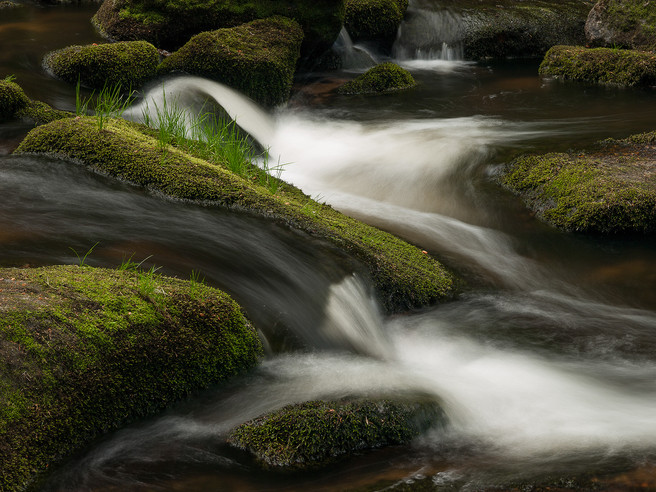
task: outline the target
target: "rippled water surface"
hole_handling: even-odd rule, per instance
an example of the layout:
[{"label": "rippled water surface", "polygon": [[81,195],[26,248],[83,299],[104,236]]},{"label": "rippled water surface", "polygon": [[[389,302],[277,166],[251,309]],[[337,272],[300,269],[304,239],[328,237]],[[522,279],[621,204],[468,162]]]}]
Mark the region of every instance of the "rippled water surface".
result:
[{"label": "rippled water surface", "polygon": [[[416,88],[394,95],[353,97],[337,96],[330,90],[381,57],[344,44],[356,52],[348,70],[300,75],[289,105],[268,113],[211,81],[186,77],[154,82],[143,98],[159,98],[164,90],[190,108],[204,98],[222,103],[284,166],[283,176],[318,200],[403,237],[445,262],[469,282],[461,299],[418,312],[390,317],[381,312],[363,267],[328,244],[248,215],[172,201],[90,172],[75,163],[44,157],[8,155],[29,128],[23,123],[0,123],[0,265],[15,266],[78,262],[75,254],[98,244],[87,262],[99,266],[114,266],[130,256],[185,279],[193,269],[234,296],[254,322],[267,346],[267,357],[253,373],[184,402],[164,414],[110,434],[48,476],[41,490],[377,490],[414,480],[446,490],[478,490],[496,485],[576,477],[565,489],[596,475],[622,489],[641,482],[656,484],[652,466],[656,445],[656,254],[654,239],[629,238],[598,239],[562,233],[536,221],[519,200],[493,183],[496,167],[519,152],[580,149],[599,139],[652,130],[655,93],[556,83],[537,77],[537,60],[477,64],[460,60],[437,36],[433,52],[414,50],[410,25],[403,25],[405,45],[394,53],[419,81]],[[367,453],[323,471],[297,475],[281,475],[259,471],[249,460],[222,444],[227,431],[243,421],[292,402],[352,395],[390,396],[424,394],[441,403],[450,421],[445,429],[432,429],[409,445]],[[39,64],[48,50],[99,40],[88,21],[96,7],[30,7],[0,12],[0,76],[13,72],[29,95],[63,109],[74,108],[73,88],[46,75]],[[454,20],[415,12],[419,26],[443,25]],[[129,116],[139,118],[142,108],[136,107]]]}]

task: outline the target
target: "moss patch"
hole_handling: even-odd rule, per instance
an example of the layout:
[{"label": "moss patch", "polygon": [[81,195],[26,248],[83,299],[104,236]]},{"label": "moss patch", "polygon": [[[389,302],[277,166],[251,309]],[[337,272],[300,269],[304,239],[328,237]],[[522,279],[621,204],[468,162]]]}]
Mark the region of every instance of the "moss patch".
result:
[{"label": "moss patch", "polygon": [[331,47],[338,35],[344,19],[344,0],[240,0],[236,1],[220,0],[203,1],[199,0],[107,0],[102,5],[94,18],[94,22],[105,36],[111,39],[132,40],[143,39],[151,42],[159,47],[174,50],[186,43],[192,36],[201,32],[236,26],[244,23],[277,15],[283,16],[296,20],[305,33],[301,50],[302,57],[311,60]]},{"label": "moss patch", "polygon": [[285,102],[289,96],[299,55],[303,32],[296,22],[281,16],[255,21],[240,26],[201,33],[195,36],[179,50],[164,60],[158,68],[160,74],[175,71],[179,71],[214,79],[226,84],[242,92],[265,106],[273,106]]},{"label": "moss patch", "polygon": [[370,69],[355,79],[346,83],[338,88],[337,92],[341,94],[364,94],[394,92],[412,87],[417,84],[411,74],[406,70],[391,62],[386,62],[378,65]]},{"label": "moss patch", "polygon": [[374,41],[386,48],[391,47],[408,5],[408,1],[392,0],[345,0],[345,18],[344,25],[354,41]]},{"label": "moss patch", "polygon": [[95,438],[130,421],[153,413],[186,396],[254,365],[262,351],[259,339],[235,302],[222,292],[205,286],[151,274],[73,266],[57,266],[35,269],[0,269],[0,471],[0,490],[17,490],[37,472]]},{"label": "moss patch", "polygon": [[46,103],[32,100],[27,96],[19,85],[8,78],[0,81],[0,121],[12,119],[25,119],[33,121],[36,124],[44,124],[59,119],[74,116],[70,113],[54,109]]},{"label": "moss patch", "polygon": [[442,411],[430,404],[396,402],[388,400],[377,401],[360,400],[356,401],[314,401],[288,406],[245,423],[233,430],[228,438],[228,443],[252,454],[263,467],[288,471],[321,467],[341,457],[345,457],[361,450],[407,443],[422,431],[444,419]]},{"label": "moss patch", "polygon": [[267,189],[233,174],[227,170],[224,162],[210,162],[197,158],[169,146],[163,147],[151,136],[153,130],[121,120],[108,120],[102,130],[92,116],[57,121],[31,130],[16,152],[37,152],[54,154],[81,161],[93,169],[161,192],[172,197],[216,204],[246,210],[326,240],[354,256],[367,266],[381,301],[388,311],[395,312],[452,298],[456,292],[456,279],[439,263],[429,255],[392,235],[358,221],[312,200],[295,187],[282,183],[276,195],[272,195]]},{"label": "moss patch", "polygon": [[592,44],[600,45],[614,45],[635,48],[641,48],[650,47],[656,50],[656,6],[653,2],[641,0],[601,0],[594,6],[589,15],[586,23],[585,30],[588,41]]},{"label": "moss patch", "polygon": [[571,80],[630,87],[656,85],[656,53],[631,50],[604,48],[597,48],[591,49],[574,46],[555,46],[547,52],[539,70],[540,75],[546,77],[552,77],[564,80]]},{"label": "moss patch", "polygon": [[157,66],[159,62],[159,54],[154,46],[144,41],[134,41],[96,45],[72,46],[49,53],[44,59],[44,64],[56,76],[70,83],[75,84],[79,81],[84,86],[101,89],[105,86],[114,86],[119,85],[125,89],[130,87],[137,88],[155,75]]},{"label": "moss patch", "polygon": [[608,140],[600,143],[594,151],[589,153],[556,153],[541,155],[526,155],[515,160],[507,166],[501,178],[503,184],[520,195],[539,218],[564,230],[596,234],[650,234],[656,232],[656,132],[633,136],[624,140]]}]

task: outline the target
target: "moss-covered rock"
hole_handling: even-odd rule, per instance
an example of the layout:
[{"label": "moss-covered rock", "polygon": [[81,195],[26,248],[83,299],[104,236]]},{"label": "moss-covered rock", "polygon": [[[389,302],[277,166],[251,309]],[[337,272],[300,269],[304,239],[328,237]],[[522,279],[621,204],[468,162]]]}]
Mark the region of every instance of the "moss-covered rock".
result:
[{"label": "moss-covered rock", "polygon": [[178,51],[166,58],[158,68],[160,75],[176,70],[217,80],[238,90],[265,106],[272,106],[285,102],[289,97],[297,62],[299,57],[303,32],[297,22],[283,17],[273,17],[230,28],[221,29],[196,35]]},{"label": "moss-covered rock", "polygon": [[161,47],[172,51],[180,47],[196,34],[221,28],[232,27],[258,19],[279,15],[296,20],[304,31],[302,50],[302,58],[311,61],[331,47],[338,35],[344,19],[344,0],[239,0],[235,1],[219,0],[173,0],[105,0],[94,17],[94,22],[102,33],[110,39],[131,40],[143,39]]},{"label": "moss-covered rock", "polygon": [[6,0],[2,0],[1,2],[0,0],[0,10],[5,9],[15,8],[20,6],[21,5],[13,1]]},{"label": "moss-covered rock", "polygon": [[36,473],[100,435],[141,417],[152,414],[202,388],[208,387],[254,365],[261,354],[261,344],[256,334],[234,301],[222,292],[204,285],[142,272],[99,269],[76,266],[56,266],[33,269],[0,269],[0,490],[19,490]]},{"label": "moss-covered rock", "polygon": [[56,76],[70,83],[75,84],[79,81],[84,86],[101,89],[106,86],[120,86],[125,89],[139,87],[156,74],[156,68],[159,63],[159,55],[157,49],[149,43],[141,41],[124,42],[78,46],[70,46],[50,53],[45,56],[44,61],[45,67]]},{"label": "moss-covered rock", "polygon": [[616,46],[635,48],[647,48],[656,49],[656,5],[653,1],[635,0],[599,0],[591,10],[586,22],[585,31],[588,42],[593,45]]},{"label": "moss-covered rock", "polygon": [[521,156],[507,165],[500,179],[502,184],[520,195],[529,207],[541,219],[564,230],[596,234],[653,234],[656,230],[656,132],[638,135],[622,140],[608,140],[600,143],[591,153],[557,153]]},{"label": "moss-covered rock", "polygon": [[408,0],[345,0],[345,17],[344,24],[351,37],[355,42],[370,41],[385,49],[389,49],[394,40],[408,5]]},{"label": "moss-covered rock", "polygon": [[20,86],[9,77],[0,81],[0,121],[14,119],[25,119],[30,120],[38,124],[44,124],[59,119],[74,116],[70,113],[54,109],[45,103],[32,100],[28,97]]},{"label": "moss-covered rock", "polygon": [[411,74],[406,70],[391,62],[386,62],[375,66],[353,80],[344,84],[337,89],[337,92],[341,94],[364,94],[394,92],[401,90],[407,89],[416,85],[415,81]]},{"label": "moss-covered rock", "polygon": [[512,57],[542,57],[550,47],[560,44],[581,45],[585,43],[584,27],[586,19],[593,2],[586,0],[444,0],[439,3],[443,8],[451,11],[454,18],[458,18],[459,27],[454,30],[452,43],[462,43],[465,60],[497,59]]},{"label": "moss-covered rock", "polygon": [[240,425],[228,435],[228,443],[237,448],[248,451],[263,467],[285,471],[317,468],[362,450],[406,443],[431,426],[444,423],[444,416],[441,410],[433,403],[411,403],[387,400],[372,401],[368,400],[349,401],[314,401],[290,405]]},{"label": "moss-covered rock", "polygon": [[312,200],[296,188],[283,183],[274,196],[268,189],[228,171],[225,162],[210,162],[197,158],[170,146],[162,146],[150,135],[152,130],[120,120],[107,120],[101,130],[93,116],[58,121],[31,130],[16,152],[35,152],[55,154],[78,160],[103,173],[153,189],[175,198],[214,203],[219,206],[239,208],[266,217],[316,237],[325,239],[360,260],[368,269],[382,303],[388,311],[395,312],[452,298],[457,290],[456,278],[431,256],[394,236],[367,225]]},{"label": "moss-covered rock", "polygon": [[656,86],[656,53],[631,50],[608,48],[588,48],[573,46],[555,46],[547,52],[539,70],[540,75],[544,77],[552,77],[563,80],[571,80],[621,86]]}]

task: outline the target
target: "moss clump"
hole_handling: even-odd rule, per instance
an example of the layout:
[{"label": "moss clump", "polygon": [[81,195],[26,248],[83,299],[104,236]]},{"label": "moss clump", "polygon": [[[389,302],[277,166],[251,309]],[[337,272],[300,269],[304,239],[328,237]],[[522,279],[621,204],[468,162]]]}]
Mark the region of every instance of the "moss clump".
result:
[{"label": "moss clump", "polygon": [[56,76],[74,85],[79,80],[81,84],[88,87],[101,89],[106,86],[115,86],[119,85],[125,89],[130,87],[137,88],[156,75],[156,68],[159,62],[159,55],[157,49],[149,43],[144,41],[132,41],[96,45],[71,46],[47,54],[44,60],[45,66]]},{"label": "moss clump", "polygon": [[547,52],[539,70],[541,76],[561,79],[630,87],[641,86],[646,87],[656,85],[656,53],[631,50],[604,48],[595,48],[591,49],[574,46],[555,46]]},{"label": "moss clump", "polygon": [[162,146],[152,137],[150,129],[120,120],[108,120],[101,130],[92,116],[57,121],[32,130],[15,152],[37,152],[55,154],[81,161],[93,169],[161,192],[171,197],[213,203],[217,205],[242,209],[267,217],[313,236],[327,240],[360,260],[368,269],[382,303],[388,311],[395,312],[452,298],[456,291],[456,278],[428,254],[394,236],[367,225],[312,200],[295,187],[282,183],[275,196],[266,188],[229,172],[225,162],[209,162],[195,157],[169,146]]},{"label": "moss clump", "polygon": [[331,47],[338,35],[344,19],[344,0],[239,0],[235,1],[221,0],[108,0],[102,4],[93,21],[103,34],[111,39],[132,40],[141,39],[149,41],[163,48],[174,50],[186,43],[192,36],[201,32],[237,26],[244,23],[277,15],[283,16],[296,20],[305,33],[301,50],[302,57],[311,61]]},{"label": "moss clump", "polygon": [[656,152],[654,148],[656,133],[648,133],[634,136],[624,140],[610,140],[600,143],[596,150],[590,153],[554,153],[543,155],[525,155],[511,162],[502,174],[501,183],[520,195],[538,217],[551,224],[564,230],[595,234],[650,234],[656,232]]},{"label": "moss clump", "polygon": [[267,19],[254,21],[237,27],[221,29],[196,35],[178,51],[167,57],[157,69],[160,74],[172,71],[180,71],[217,80],[239,90],[253,99],[266,106],[271,106],[285,102],[289,96],[299,55],[303,32],[297,22],[283,17],[274,17]]},{"label": "moss clump", "polygon": [[354,41],[373,41],[379,43],[385,48],[391,47],[408,5],[408,1],[394,0],[345,0],[345,18],[344,23],[345,27]]},{"label": "moss clump", "polygon": [[254,365],[261,353],[260,340],[234,301],[220,291],[206,286],[146,273],[73,266],[55,266],[35,269],[0,269],[0,471],[0,490],[18,490],[37,472],[103,434],[138,418],[152,414],[198,390],[220,381]]},{"label": "moss clump", "polygon": [[313,401],[288,406],[245,423],[233,430],[228,438],[228,443],[253,455],[262,466],[273,469],[286,470],[310,469],[319,467],[361,450],[406,443],[431,426],[444,421],[443,412],[433,404],[396,402],[388,400],[376,401],[359,400],[355,401]]},{"label": "moss clump", "polygon": [[338,88],[337,92],[341,94],[364,94],[393,92],[406,89],[415,86],[416,82],[410,73],[406,70],[391,62],[387,62],[377,65],[355,79],[346,83]]},{"label": "moss clump", "polygon": [[0,81],[0,120],[15,118],[17,112],[24,109],[30,104],[30,100],[24,92],[22,88],[9,77],[6,78]]},{"label": "moss clump", "polygon": [[585,31],[588,42],[594,45],[613,45],[634,48],[642,48],[647,47],[656,48],[656,5],[652,2],[641,0],[600,0],[590,12],[585,27]]}]

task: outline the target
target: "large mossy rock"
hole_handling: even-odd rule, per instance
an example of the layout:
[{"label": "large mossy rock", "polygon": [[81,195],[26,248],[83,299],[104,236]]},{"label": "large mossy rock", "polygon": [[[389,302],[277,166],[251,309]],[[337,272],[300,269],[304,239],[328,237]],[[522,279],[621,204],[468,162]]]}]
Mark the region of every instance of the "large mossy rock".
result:
[{"label": "large mossy rock", "polygon": [[432,425],[443,425],[445,418],[439,407],[431,403],[411,403],[388,400],[356,400],[352,401],[312,401],[288,406],[245,423],[233,430],[228,437],[228,443],[251,454],[259,464],[265,468],[286,471],[318,468],[362,450],[407,443]]},{"label": "large mossy rock", "polygon": [[585,25],[585,31],[588,42],[592,45],[613,46],[635,48],[645,48],[656,49],[656,5],[655,1],[635,0],[599,0],[590,12]]},{"label": "large mossy rock", "polygon": [[273,17],[268,19],[258,20],[240,26],[201,33],[193,37],[182,48],[165,59],[158,68],[158,73],[163,74],[173,71],[178,71],[213,79],[235,88],[264,106],[273,106],[285,102],[289,97],[297,62],[300,55],[300,49],[303,33],[298,23],[283,17]]},{"label": "large mossy rock", "polygon": [[449,43],[462,45],[465,60],[500,59],[511,57],[542,57],[550,47],[560,44],[579,45],[585,44],[584,25],[593,2],[585,0],[445,0],[440,3],[441,8],[448,10],[452,19],[458,25],[450,27]]},{"label": "large mossy rock", "polygon": [[84,86],[100,89],[106,86],[120,86],[124,89],[137,88],[155,76],[157,67],[159,63],[159,55],[157,49],[150,43],[143,41],[133,41],[103,44],[96,44],[80,46],[70,46],[47,54],[43,61],[45,65],[54,75],[71,84],[75,84],[79,81]]},{"label": "large mossy rock", "polygon": [[26,119],[38,124],[44,124],[59,119],[74,116],[73,114],[55,109],[43,102],[32,100],[28,97],[20,86],[9,78],[0,80],[0,121],[18,119]]},{"label": "large mossy rock", "polygon": [[338,88],[337,92],[341,94],[369,94],[393,92],[410,88],[417,84],[411,74],[406,70],[391,62],[384,62],[370,69],[363,74],[348,82]]},{"label": "large mossy rock", "polygon": [[595,149],[588,153],[557,153],[521,156],[507,165],[500,178],[502,184],[521,196],[527,205],[541,219],[563,230],[594,234],[653,234],[656,230],[656,132],[633,136],[623,140],[607,140],[599,143]]},{"label": "large mossy rock", "polygon": [[354,42],[369,41],[386,50],[391,47],[408,6],[408,0],[345,0],[345,16],[344,25]]},{"label": "large mossy rock", "polygon": [[255,365],[261,353],[261,342],[235,302],[222,292],[203,285],[141,272],[98,269],[76,266],[55,266],[33,269],[0,269],[0,490],[20,490],[35,474],[98,437],[131,421],[154,413],[194,392],[223,380]]},{"label": "large mossy rock", "polygon": [[219,0],[202,1],[198,0],[105,0],[94,17],[94,22],[101,32],[110,39],[127,40],[146,40],[162,48],[173,50],[178,49],[194,35],[204,31],[211,31],[221,28],[232,27],[258,19],[279,15],[291,18],[297,21],[304,31],[304,37],[302,47],[302,58],[311,60],[329,49],[337,38],[344,19],[344,0],[239,0],[235,1]]},{"label": "large mossy rock", "polygon": [[382,304],[388,312],[396,312],[449,299],[457,293],[458,283],[455,277],[430,255],[396,237],[344,215],[326,205],[319,204],[296,188],[282,182],[275,195],[268,189],[228,171],[225,161],[209,162],[172,147],[160,145],[148,128],[121,120],[107,120],[101,129],[93,116],[58,121],[33,129],[17,149],[18,153],[49,153],[77,160],[100,172],[156,190],[172,197],[246,210],[329,242],[358,259],[368,270]]},{"label": "large mossy rock", "polygon": [[589,48],[573,46],[554,46],[547,53],[539,69],[540,76],[551,77],[563,80],[570,80],[628,87],[648,87],[656,85],[656,53],[631,50],[608,48]]}]

